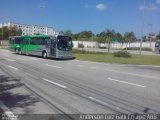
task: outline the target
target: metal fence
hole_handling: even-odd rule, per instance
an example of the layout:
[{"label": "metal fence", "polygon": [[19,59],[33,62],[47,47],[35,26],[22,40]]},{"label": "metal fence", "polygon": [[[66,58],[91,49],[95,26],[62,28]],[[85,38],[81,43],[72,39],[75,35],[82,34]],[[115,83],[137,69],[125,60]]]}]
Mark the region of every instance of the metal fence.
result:
[{"label": "metal fence", "polygon": [[5,40],[0,40],[0,46],[8,46],[9,45],[9,41]]}]

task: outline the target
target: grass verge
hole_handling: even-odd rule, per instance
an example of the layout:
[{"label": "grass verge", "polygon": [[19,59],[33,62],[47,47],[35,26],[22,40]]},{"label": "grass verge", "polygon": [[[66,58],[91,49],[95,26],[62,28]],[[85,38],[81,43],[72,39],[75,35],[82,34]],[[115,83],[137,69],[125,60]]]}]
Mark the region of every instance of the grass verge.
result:
[{"label": "grass verge", "polygon": [[114,57],[113,54],[101,54],[103,53],[99,54],[93,53],[92,54],[86,53],[73,53],[74,57],[76,57],[76,59],[80,60],[91,61],[98,62],[113,63],[126,64],[130,64],[145,65],[160,65],[160,56],[148,55],[132,55],[132,57],[130,58],[118,57]]}]

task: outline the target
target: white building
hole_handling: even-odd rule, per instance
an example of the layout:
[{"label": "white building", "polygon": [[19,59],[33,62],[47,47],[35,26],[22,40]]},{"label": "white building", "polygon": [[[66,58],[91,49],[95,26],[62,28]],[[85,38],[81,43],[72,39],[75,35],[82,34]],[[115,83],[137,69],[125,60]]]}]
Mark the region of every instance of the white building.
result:
[{"label": "white building", "polygon": [[0,24],[0,28],[2,28],[2,26],[7,26],[8,27],[13,26],[14,28],[14,26],[22,30],[22,35],[32,35],[36,33],[48,35],[56,35],[60,33],[56,31],[54,31],[52,27],[41,26],[37,25],[33,25],[23,24],[11,22],[7,22],[9,23],[5,23],[1,24],[3,23]]}]

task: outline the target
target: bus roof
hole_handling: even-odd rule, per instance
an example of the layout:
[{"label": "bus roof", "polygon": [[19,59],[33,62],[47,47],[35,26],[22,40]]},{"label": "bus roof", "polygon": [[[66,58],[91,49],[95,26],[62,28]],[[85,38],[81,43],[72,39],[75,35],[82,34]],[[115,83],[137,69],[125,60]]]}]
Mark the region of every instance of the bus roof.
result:
[{"label": "bus roof", "polygon": [[38,38],[45,37],[50,37],[47,35],[33,35],[29,37],[37,37],[35,38],[40,37]]}]

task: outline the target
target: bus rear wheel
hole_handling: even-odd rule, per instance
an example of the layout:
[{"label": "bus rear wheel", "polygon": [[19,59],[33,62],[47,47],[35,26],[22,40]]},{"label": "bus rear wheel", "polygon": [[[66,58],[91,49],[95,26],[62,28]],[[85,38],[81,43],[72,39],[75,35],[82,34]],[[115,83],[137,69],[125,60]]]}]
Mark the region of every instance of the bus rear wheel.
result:
[{"label": "bus rear wheel", "polygon": [[42,54],[43,59],[44,58],[47,58],[47,52],[44,51]]}]

